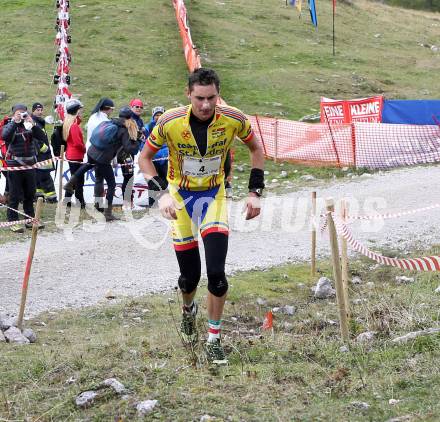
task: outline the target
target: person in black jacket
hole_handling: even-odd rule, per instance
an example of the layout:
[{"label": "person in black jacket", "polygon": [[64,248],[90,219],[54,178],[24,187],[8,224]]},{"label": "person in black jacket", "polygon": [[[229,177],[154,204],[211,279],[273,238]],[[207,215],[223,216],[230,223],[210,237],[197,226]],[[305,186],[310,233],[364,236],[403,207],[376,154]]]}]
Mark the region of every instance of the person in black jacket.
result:
[{"label": "person in black jacket", "polygon": [[[122,107],[119,112],[119,118],[110,121],[118,127],[117,132],[113,140],[109,144],[104,147],[99,147],[94,145],[93,134],[91,138],[91,145],[87,152],[88,162],[82,165],[72,176],[69,181],[64,187],[65,192],[69,192],[73,191],[79,177],[89,170],[90,168],[95,167],[95,176],[98,181],[102,177],[107,182],[107,193],[106,191],[107,206],[104,210],[105,220],[109,222],[120,219],[112,214],[113,204],[113,200],[116,184],[113,168],[111,163],[120,150],[124,150],[127,153],[133,155],[137,152],[139,147],[138,134],[138,128],[136,123],[132,118],[132,113],[129,107]],[[101,184],[95,184],[95,201],[103,195]],[[95,203],[95,207],[100,210],[99,203]]]},{"label": "person in black jacket", "polygon": [[[37,156],[40,151],[45,151],[49,148],[44,144],[44,133],[33,121],[27,112],[27,107],[23,104],[17,104],[12,107],[13,115],[10,122],[3,127],[2,137],[6,144],[7,150],[5,159],[8,167],[23,166],[29,166],[34,165],[37,161]],[[28,170],[8,171],[9,191],[9,207],[7,211],[7,215],[8,221],[16,221],[19,219],[16,210],[22,197],[24,212],[28,215],[34,217],[34,208],[33,203],[36,190],[36,182],[35,169],[26,169]],[[14,225],[10,227],[13,232],[22,233],[24,230],[22,226],[18,225]],[[26,227],[31,228],[32,224],[27,222]],[[39,228],[43,228],[42,223]]]},{"label": "person in black jacket", "polygon": [[[57,203],[57,197],[53,180],[50,172],[54,170],[53,162],[42,168],[38,168],[36,171],[36,197],[43,197],[48,203]],[[36,125],[44,132],[44,142],[48,147],[47,151],[38,153],[37,158],[38,162],[39,162],[51,159],[52,157],[49,147],[49,143],[45,127],[46,122],[43,117],[43,106],[41,103],[37,102],[32,105],[32,114],[31,116]]]}]

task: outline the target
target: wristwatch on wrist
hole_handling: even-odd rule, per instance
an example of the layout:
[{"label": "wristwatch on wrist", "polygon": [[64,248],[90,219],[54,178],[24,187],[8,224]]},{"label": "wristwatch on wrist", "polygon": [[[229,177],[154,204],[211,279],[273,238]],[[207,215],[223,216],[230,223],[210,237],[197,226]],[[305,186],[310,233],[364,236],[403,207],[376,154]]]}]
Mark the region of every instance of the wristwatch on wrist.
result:
[{"label": "wristwatch on wrist", "polygon": [[255,193],[257,197],[261,197],[263,193],[263,188],[253,188],[248,191],[251,193]]}]

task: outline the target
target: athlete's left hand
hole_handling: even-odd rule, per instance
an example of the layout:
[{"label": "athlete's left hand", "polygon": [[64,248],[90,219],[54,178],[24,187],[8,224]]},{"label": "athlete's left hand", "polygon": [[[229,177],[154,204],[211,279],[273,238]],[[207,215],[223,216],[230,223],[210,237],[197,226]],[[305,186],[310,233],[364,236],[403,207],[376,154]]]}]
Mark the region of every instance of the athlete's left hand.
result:
[{"label": "athlete's left hand", "polygon": [[168,193],[165,193],[160,197],[159,202],[159,209],[163,217],[169,220],[176,220],[177,218],[176,210],[180,208],[172,196]]},{"label": "athlete's left hand", "polygon": [[260,214],[261,209],[261,205],[260,198],[253,193],[249,193],[249,195],[247,199],[245,204],[244,211],[246,211],[246,220],[248,220],[252,219],[256,217]]}]

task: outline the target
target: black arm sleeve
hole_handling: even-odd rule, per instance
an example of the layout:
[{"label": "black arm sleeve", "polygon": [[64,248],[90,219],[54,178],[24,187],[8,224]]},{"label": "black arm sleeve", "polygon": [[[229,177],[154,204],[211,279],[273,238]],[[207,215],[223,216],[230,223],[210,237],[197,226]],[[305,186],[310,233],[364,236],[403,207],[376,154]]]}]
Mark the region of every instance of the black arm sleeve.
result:
[{"label": "black arm sleeve", "polygon": [[264,189],[265,186],[264,181],[264,171],[261,169],[256,168],[252,168],[251,171],[250,175],[248,188],[251,189],[255,189],[257,188]]}]

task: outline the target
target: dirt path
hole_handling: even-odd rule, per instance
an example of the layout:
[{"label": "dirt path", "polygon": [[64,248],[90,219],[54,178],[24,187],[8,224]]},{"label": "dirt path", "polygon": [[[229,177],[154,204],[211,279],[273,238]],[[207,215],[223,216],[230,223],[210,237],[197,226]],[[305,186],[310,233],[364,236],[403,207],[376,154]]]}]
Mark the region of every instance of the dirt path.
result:
[{"label": "dirt path", "polygon": [[[34,315],[46,310],[90,305],[103,301],[106,292],[111,289],[119,296],[135,296],[150,292],[166,291],[176,285],[178,269],[165,223],[154,212],[139,221],[104,225],[95,224],[76,228],[71,232],[51,234],[42,234],[39,238],[30,283],[27,308],[27,315]],[[232,203],[230,222],[232,227],[227,264],[228,275],[234,271],[268,267],[291,261],[308,261],[310,252],[309,213],[310,188],[281,196],[267,197],[263,215],[258,221],[245,223],[239,202]],[[342,182],[334,182],[316,189],[319,197],[350,198],[353,212],[373,214],[377,211],[395,212],[414,209],[440,202],[440,167],[420,167],[398,170],[384,174],[366,175]],[[407,249],[419,244],[426,246],[440,243],[440,208],[402,218],[377,222],[372,225],[368,222],[352,224],[356,237],[374,248]],[[22,276],[28,247],[27,243],[11,243],[0,246],[0,313],[15,314],[18,309]],[[328,238],[318,238],[318,251],[321,256],[328,256]]]}]

